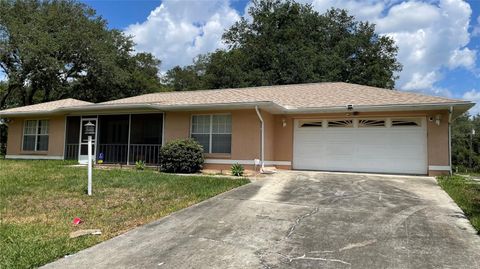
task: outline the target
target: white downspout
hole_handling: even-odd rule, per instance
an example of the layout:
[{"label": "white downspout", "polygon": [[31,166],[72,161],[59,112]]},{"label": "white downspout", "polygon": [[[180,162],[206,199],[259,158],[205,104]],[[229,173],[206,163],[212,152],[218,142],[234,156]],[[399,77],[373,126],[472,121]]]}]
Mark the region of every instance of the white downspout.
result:
[{"label": "white downspout", "polygon": [[264,121],[258,108],[258,106],[255,106],[255,110],[259,119],[261,123],[261,170],[259,171],[263,172],[264,170]]},{"label": "white downspout", "polygon": [[449,159],[450,175],[452,175],[452,142],[451,137],[452,133],[451,129],[452,121],[453,107],[451,106],[449,110],[448,123],[448,145],[449,155]]}]

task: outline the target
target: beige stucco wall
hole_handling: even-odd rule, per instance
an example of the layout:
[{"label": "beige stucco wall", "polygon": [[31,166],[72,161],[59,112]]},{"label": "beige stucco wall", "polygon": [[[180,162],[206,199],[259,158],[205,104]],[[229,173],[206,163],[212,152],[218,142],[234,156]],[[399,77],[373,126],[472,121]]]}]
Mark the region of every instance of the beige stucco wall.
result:
[{"label": "beige stucco wall", "polygon": [[[220,111],[181,112],[165,112],[165,129],[164,133],[166,142],[177,139],[190,137],[190,125],[192,115],[207,114],[222,114],[229,113],[232,117],[232,145],[231,154],[207,154],[206,158],[217,159],[248,160],[252,160],[260,157],[260,122],[254,109],[250,110]],[[273,158],[273,153],[270,146],[269,156]],[[270,131],[269,135],[273,138],[273,133]],[[270,114],[268,119],[274,119]],[[268,143],[273,144],[273,142],[269,142]]]},{"label": "beige stucco wall", "polygon": [[[297,119],[316,118],[320,119],[329,118],[376,117],[427,117],[427,138],[428,166],[449,166],[448,129],[448,111],[442,111],[390,112],[360,113],[354,117],[345,113],[323,114],[274,115],[265,111],[261,111],[265,124],[265,161],[293,161],[293,121]],[[232,115],[232,147],[231,154],[215,154],[207,155],[206,158],[213,159],[249,160],[260,158],[260,122],[254,109],[244,109],[246,110],[223,111],[179,112],[166,112],[164,126],[164,141],[167,142],[176,139],[190,137],[190,130],[191,116],[197,114],[203,114],[228,113]],[[15,118],[9,123],[7,155],[32,155],[63,156],[64,150],[64,140],[65,120],[64,116],[49,117],[49,150],[45,152],[28,152],[22,151],[22,140],[23,126],[25,118]],[[435,118],[436,115],[441,115],[441,123],[438,127],[434,121],[428,121],[429,116]],[[228,169],[231,165],[209,165],[213,167],[224,167]],[[291,165],[282,165],[277,168],[291,169]],[[429,174],[436,174],[441,172],[430,170]],[[45,118],[27,118],[31,119],[47,119]]]},{"label": "beige stucco wall", "polygon": [[167,142],[177,139],[185,138],[189,137],[190,133],[190,128],[191,114],[188,112],[166,112],[164,118],[164,141]]},{"label": "beige stucco wall", "polygon": [[[63,157],[64,153],[64,146],[65,116],[54,116],[52,117],[41,117],[37,118],[33,117],[25,118],[12,118],[8,128],[7,155],[30,155]],[[23,151],[22,148],[23,132],[23,128],[25,120],[38,120],[36,119],[49,120],[49,140],[48,151]]]}]

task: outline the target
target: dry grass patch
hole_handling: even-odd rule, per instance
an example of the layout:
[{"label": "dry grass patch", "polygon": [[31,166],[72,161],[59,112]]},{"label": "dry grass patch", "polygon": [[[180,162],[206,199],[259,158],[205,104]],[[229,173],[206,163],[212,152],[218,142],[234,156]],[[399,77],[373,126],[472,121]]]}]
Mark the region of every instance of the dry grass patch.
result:
[{"label": "dry grass patch", "polygon": [[[27,268],[36,267],[118,235],[137,226],[144,224],[223,192],[247,183],[248,179],[237,179],[201,176],[179,176],[164,174],[149,170],[140,171],[125,169],[95,169],[93,175],[94,185],[92,198],[86,195],[86,169],[81,167],[71,167],[72,162],[54,161],[20,161],[0,160],[0,268]],[[80,229],[101,229],[103,235],[69,238],[70,233]],[[72,219],[79,216],[84,222],[77,226],[72,225]]]}]

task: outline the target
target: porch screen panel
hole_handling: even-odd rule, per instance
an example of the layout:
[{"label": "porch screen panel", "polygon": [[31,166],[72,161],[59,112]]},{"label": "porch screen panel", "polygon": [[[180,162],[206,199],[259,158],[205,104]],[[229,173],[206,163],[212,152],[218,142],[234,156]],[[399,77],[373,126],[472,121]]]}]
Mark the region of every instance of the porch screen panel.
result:
[{"label": "porch screen panel", "polygon": [[79,143],[80,127],[80,117],[78,116],[70,116],[65,120],[67,121],[66,126],[66,132],[65,159],[72,160],[77,160],[78,158]]},{"label": "porch screen panel", "polygon": [[159,149],[162,145],[163,121],[163,114],[159,113],[151,114],[131,114],[130,155],[129,162],[133,163],[140,160],[150,164],[158,164],[158,159]]},{"label": "porch screen panel", "polygon": [[97,154],[103,153],[104,163],[127,163],[128,145],[129,119],[129,115],[104,115],[99,117],[99,135],[99,149]]}]

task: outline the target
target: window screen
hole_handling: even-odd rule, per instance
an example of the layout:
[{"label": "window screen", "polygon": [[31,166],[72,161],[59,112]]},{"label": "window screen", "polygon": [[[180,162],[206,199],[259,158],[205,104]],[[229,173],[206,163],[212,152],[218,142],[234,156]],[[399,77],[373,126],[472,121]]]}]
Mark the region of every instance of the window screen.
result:
[{"label": "window screen", "polygon": [[156,114],[131,114],[131,131],[130,144],[145,144],[152,145],[150,144],[158,145],[162,145],[163,119],[163,114],[159,113],[160,114],[154,113]]}]

